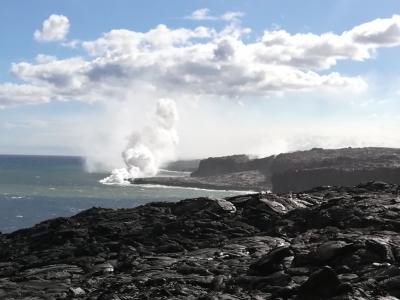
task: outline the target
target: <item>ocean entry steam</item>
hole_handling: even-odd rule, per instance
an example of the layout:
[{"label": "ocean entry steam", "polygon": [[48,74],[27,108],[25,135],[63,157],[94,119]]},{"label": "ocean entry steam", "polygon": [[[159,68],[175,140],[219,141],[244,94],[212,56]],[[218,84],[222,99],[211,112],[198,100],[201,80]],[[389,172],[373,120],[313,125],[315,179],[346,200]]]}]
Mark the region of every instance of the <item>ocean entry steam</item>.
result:
[{"label": "ocean entry steam", "polygon": [[174,157],[175,147],[178,142],[178,137],[176,127],[179,118],[177,108],[174,100],[170,99],[159,99],[156,105],[156,109],[153,118],[153,124],[144,128],[142,132],[133,132],[127,139],[127,146],[121,154],[126,167],[117,168],[112,171],[111,175],[100,180],[100,183],[112,185],[125,185],[130,183],[129,180],[139,177],[146,177],[153,176],[157,174],[161,165]]},{"label": "ocean entry steam", "polygon": [[[173,201],[204,196],[217,197],[224,197],[244,192],[206,190],[198,189],[157,186],[126,185],[122,186],[100,184],[99,180],[108,176],[104,173],[90,173],[85,171],[85,162],[83,158],[77,157],[45,156],[26,156],[0,155],[0,231],[4,233],[31,226],[46,219],[73,215],[85,209],[93,207],[118,208],[129,208],[155,201]],[[166,170],[160,170],[157,176],[189,176],[184,172],[173,172]]]}]

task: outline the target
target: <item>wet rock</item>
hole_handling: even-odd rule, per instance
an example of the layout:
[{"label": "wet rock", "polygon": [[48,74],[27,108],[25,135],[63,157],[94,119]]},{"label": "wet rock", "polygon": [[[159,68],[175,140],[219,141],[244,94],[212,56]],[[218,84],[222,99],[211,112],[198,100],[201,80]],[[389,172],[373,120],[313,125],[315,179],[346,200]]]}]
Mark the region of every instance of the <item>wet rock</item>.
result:
[{"label": "wet rock", "polygon": [[177,272],[183,274],[197,274],[206,276],[212,274],[209,270],[204,268],[205,267],[197,266],[190,266],[186,264],[182,264],[184,265],[180,265],[177,269]]},{"label": "wet rock", "polygon": [[217,199],[201,198],[196,199],[184,200],[178,203],[174,209],[174,213],[178,215],[187,214],[198,214],[205,211],[216,213],[233,213],[236,211],[236,207],[230,202],[224,199]]},{"label": "wet rock", "polygon": [[86,292],[81,288],[80,287],[74,288],[71,287],[69,290],[71,292],[71,296],[76,297],[82,296],[86,294]]},{"label": "wet rock", "polygon": [[103,263],[101,264],[95,265],[93,269],[93,272],[98,273],[103,273],[105,274],[114,272],[114,266],[112,264],[108,263]]},{"label": "wet rock", "polygon": [[312,274],[306,282],[300,286],[299,291],[299,295],[304,299],[318,299],[330,297],[335,296],[337,293],[340,285],[340,281],[336,273],[333,269],[328,266],[326,266]]},{"label": "wet rock", "polygon": [[391,278],[390,278],[382,282],[382,284],[387,292],[392,296],[399,297],[400,297],[400,276],[396,276]]},{"label": "wet rock", "polygon": [[19,265],[12,262],[2,262],[4,263],[0,263],[0,277],[11,276],[15,274],[18,270],[19,269]]},{"label": "wet rock", "polygon": [[385,262],[393,262],[394,260],[394,255],[393,255],[391,247],[387,240],[380,238],[375,238],[366,241],[366,248],[378,254],[379,255],[381,260]]},{"label": "wet rock", "polygon": [[347,252],[351,252],[355,248],[353,244],[347,243],[343,241],[329,241],[324,243],[317,247],[317,248],[313,253],[313,254],[315,258],[318,262],[325,263],[337,257],[346,253]]},{"label": "wet rock", "polygon": [[350,273],[346,274],[340,274],[338,277],[340,281],[354,281],[358,279],[360,277],[356,274]]},{"label": "wet rock", "polygon": [[20,276],[24,278],[35,278],[56,279],[64,279],[72,277],[75,274],[82,274],[83,270],[79,267],[72,265],[58,264],[56,265],[51,265],[45,266],[38,268],[28,269],[21,272]]},{"label": "wet rock", "polygon": [[279,247],[271,251],[267,254],[263,256],[254,263],[250,265],[250,269],[257,273],[264,275],[267,275],[282,269],[282,263],[285,257],[291,256],[292,252],[289,247],[283,247]]}]

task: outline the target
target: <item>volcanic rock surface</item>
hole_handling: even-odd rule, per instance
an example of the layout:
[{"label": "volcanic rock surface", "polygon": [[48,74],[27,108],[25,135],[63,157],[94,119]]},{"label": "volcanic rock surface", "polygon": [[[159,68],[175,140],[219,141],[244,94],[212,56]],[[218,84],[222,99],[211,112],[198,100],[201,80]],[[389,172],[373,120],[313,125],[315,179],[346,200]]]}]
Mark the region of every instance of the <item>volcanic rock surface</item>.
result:
[{"label": "volcanic rock surface", "polygon": [[173,177],[175,176],[137,178],[130,181],[134,184],[154,184],[172,186],[197,188],[208,189],[227,190],[250,191],[266,191],[271,189],[271,184],[269,179],[263,173],[258,170],[254,170],[252,171],[246,171],[229,173],[204,177]]},{"label": "volcanic rock surface", "polygon": [[10,234],[0,234],[0,299],[236,299],[368,299],[393,300],[400,296],[400,186],[381,182],[371,182],[353,187],[319,187],[306,192],[278,196],[268,193],[245,195],[224,199],[201,198],[184,200],[177,203],[152,203],[131,209],[113,209],[92,208],[69,218],[59,218],[43,222],[31,228],[20,230]]}]

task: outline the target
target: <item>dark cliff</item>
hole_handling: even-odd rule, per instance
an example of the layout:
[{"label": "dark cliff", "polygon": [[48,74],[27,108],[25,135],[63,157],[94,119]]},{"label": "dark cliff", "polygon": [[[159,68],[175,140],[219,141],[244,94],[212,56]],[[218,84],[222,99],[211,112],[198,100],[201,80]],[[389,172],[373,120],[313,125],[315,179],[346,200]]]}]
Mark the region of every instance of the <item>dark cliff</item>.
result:
[{"label": "dark cliff", "polygon": [[370,147],[365,148],[322,149],[316,148],[306,151],[299,151],[291,153],[286,153],[259,159],[252,159],[244,155],[216,158],[209,158],[201,161],[198,170],[192,173],[192,177],[202,177],[215,176],[237,172],[247,172],[256,170],[263,175],[264,187],[270,187],[275,192],[281,193],[293,191],[299,191],[322,185],[345,185],[349,186],[371,180],[380,180],[395,183],[400,183],[400,149],[388,148]]},{"label": "dark cliff", "polygon": [[271,180],[274,192],[279,193],[290,192],[288,191],[296,192],[323,185],[351,186],[362,182],[366,182],[372,180],[379,180],[397,184],[400,183],[400,149],[371,147],[369,148],[349,148],[329,150],[321,149],[313,149],[309,151],[301,151],[292,153],[280,154],[275,159],[271,171],[272,175]]},{"label": "dark cliff", "polygon": [[230,173],[248,171],[253,170],[257,170],[261,171],[268,172],[270,168],[274,158],[273,156],[264,158],[260,158],[252,159],[246,155],[232,155],[234,156],[216,157],[211,157],[200,161],[199,166],[197,170],[190,175],[193,177],[200,177],[220,175]]},{"label": "dark cliff", "polygon": [[199,166],[200,160],[201,159],[194,159],[192,160],[182,160],[174,161],[170,162],[163,166],[162,167],[170,171],[187,172],[193,172],[197,170]]},{"label": "dark cliff", "polygon": [[400,184],[400,168],[376,168],[366,169],[362,168],[358,169],[338,168],[321,168],[293,170],[274,174],[271,179],[274,193],[285,193],[289,191],[298,192],[306,189],[310,189],[317,186],[351,186],[356,184],[373,180],[378,180]]},{"label": "dark cliff", "polygon": [[250,158],[246,155],[232,155],[234,156],[217,157],[215,158],[211,157],[200,161],[198,169],[191,174],[192,177],[201,177],[218,175],[222,174],[238,172],[250,170],[248,165]]},{"label": "dark cliff", "polygon": [[306,151],[298,151],[290,153],[285,153],[277,155],[274,160],[271,170],[274,173],[281,173],[290,170],[295,170],[332,167],[340,169],[358,168],[395,167],[400,167],[400,149],[392,148],[368,147],[363,148],[354,148],[332,149],[313,148],[313,149]]}]

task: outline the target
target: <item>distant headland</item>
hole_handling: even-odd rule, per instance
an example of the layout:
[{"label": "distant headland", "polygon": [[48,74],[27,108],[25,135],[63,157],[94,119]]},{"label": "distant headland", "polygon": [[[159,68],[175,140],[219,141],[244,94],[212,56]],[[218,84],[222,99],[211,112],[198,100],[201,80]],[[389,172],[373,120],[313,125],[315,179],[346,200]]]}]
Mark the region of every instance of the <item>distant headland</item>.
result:
[{"label": "distant headland", "polygon": [[137,178],[130,181],[135,184],[156,184],[176,186],[231,190],[244,190],[265,191],[270,190],[276,193],[298,192],[320,186],[328,185],[333,186],[349,186],[372,180],[377,180],[400,184],[400,149],[375,147],[355,148],[329,149],[315,148],[305,151],[299,151],[270,156],[263,158],[252,158],[247,155],[236,155],[220,157],[211,157],[203,160],[181,161],[172,163],[167,167],[171,170],[192,172],[190,177],[159,177]]}]

